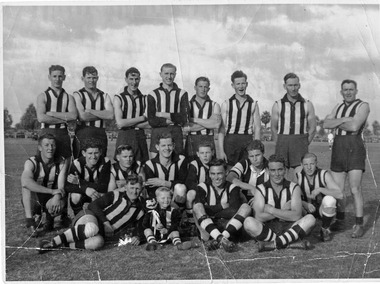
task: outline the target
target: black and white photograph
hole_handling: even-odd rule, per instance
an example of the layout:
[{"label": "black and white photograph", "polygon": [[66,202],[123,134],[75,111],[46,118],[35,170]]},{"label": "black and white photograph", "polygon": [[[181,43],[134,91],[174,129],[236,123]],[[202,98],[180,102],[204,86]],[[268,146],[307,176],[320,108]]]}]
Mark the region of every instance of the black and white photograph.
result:
[{"label": "black and white photograph", "polygon": [[380,1],[182,1],[131,1],[28,1],[0,2],[2,23],[2,81],[3,134],[0,138],[0,157],[2,281],[27,283],[31,281],[143,283],[232,283],[321,281],[338,282],[345,280],[376,282],[380,279],[380,111]]}]

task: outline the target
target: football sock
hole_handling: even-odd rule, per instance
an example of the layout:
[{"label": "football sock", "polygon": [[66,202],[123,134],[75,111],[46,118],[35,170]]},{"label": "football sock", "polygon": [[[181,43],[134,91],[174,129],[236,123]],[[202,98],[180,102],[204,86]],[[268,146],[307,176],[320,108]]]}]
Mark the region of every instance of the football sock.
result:
[{"label": "football sock", "polygon": [[218,236],[221,235],[221,234],[217,227],[210,218],[206,216],[202,216],[199,220],[199,224],[213,239],[217,239]]},{"label": "football sock", "polygon": [[223,231],[223,235],[228,239],[231,235],[235,234],[243,225],[244,219],[244,217],[238,214],[235,214],[233,218],[229,221],[226,227],[226,230]]},{"label": "football sock", "polygon": [[276,237],[275,241],[276,243],[276,247],[279,248],[283,248],[287,246],[289,244],[295,241],[299,238],[303,238],[306,234],[304,230],[298,225],[296,225],[287,230],[282,234]]},{"label": "football sock", "polygon": [[97,225],[91,222],[86,224],[77,225],[74,227],[67,230],[53,239],[56,245],[59,245],[67,243],[71,243],[81,241],[94,236],[98,233],[99,229]]},{"label": "football sock", "polygon": [[330,217],[323,215],[322,216],[322,228],[329,228],[334,217]]},{"label": "football sock", "polygon": [[355,220],[356,218],[356,223],[357,225],[361,225],[362,226],[364,222],[363,217],[356,217]]},{"label": "football sock", "polygon": [[175,245],[175,246],[181,243],[181,241],[179,237],[174,237],[172,241],[173,245]]},{"label": "football sock", "polygon": [[262,232],[255,238],[259,241],[264,241],[268,242],[272,240],[276,236],[272,230],[267,226],[264,225],[263,228]]}]

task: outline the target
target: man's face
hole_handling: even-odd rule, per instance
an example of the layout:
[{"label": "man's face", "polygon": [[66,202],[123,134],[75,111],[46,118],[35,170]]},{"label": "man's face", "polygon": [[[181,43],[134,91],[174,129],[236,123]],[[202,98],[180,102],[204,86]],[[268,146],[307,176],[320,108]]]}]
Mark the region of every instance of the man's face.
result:
[{"label": "man's face", "polygon": [[268,166],[269,170],[269,175],[271,183],[274,184],[280,185],[283,182],[286,170],[284,164],[280,162],[270,162]]},{"label": "man's face", "polygon": [[51,86],[55,88],[61,88],[66,77],[64,73],[62,71],[58,70],[53,70],[48,76],[49,81],[51,82]]},{"label": "man's face", "polygon": [[88,148],[88,149],[84,151],[83,149],[82,154],[84,156],[86,160],[86,164],[89,168],[93,168],[98,162],[100,158],[101,153],[99,148]]},{"label": "man's face", "polygon": [[289,78],[283,86],[287,93],[287,94],[293,98],[297,98],[300,87],[299,79],[297,78]]},{"label": "man's face", "polygon": [[46,159],[53,159],[56,149],[56,144],[54,139],[48,139],[46,138],[42,140],[38,146],[38,148],[41,154],[41,158],[42,157]]},{"label": "man's face", "polygon": [[342,85],[341,93],[343,97],[345,102],[349,103],[353,102],[356,98],[356,95],[358,91],[353,83],[346,83]]},{"label": "man's face", "polygon": [[246,94],[246,90],[248,86],[248,83],[244,77],[240,77],[242,78],[235,78],[233,83],[231,85],[235,91],[235,94],[240,96],[244,96]]},{"label": "man's face", "polygon": [[127,78],[125,79],[128,87],[128,90],[134,92],[138,89],[141,78],[140,79],[140,74],[136,73],[129,73]]},{"label": "man's face", "polygon": [[142,188],[141,189],[141,184],[137,182],[138,183],[131,184],[129,181],[125,187],[126,189],[126,193],[128,197],[131,201],[135,201],[139,196],[141,192]]},{"label": "man's face", "polygon": [[167,138],[163,139],[160,139],[158,145],[156,145],[156,148],[160,156],[166,158],[170,158],[173,152],[174,148],[174,144],[172,138]]},{"label": "man's face", "polygon": [[213,154],[213,150],[212,152],[211,147],[199,147],[198,152],[197,150],[197,155],[202,163],[205,165],[209,165],[207,164],[211,161]]},{"label": "man's face", "polygon": [[83,78],[82,76],[82,80],[84,83],[85,88],[90,89],[95,89],[97,87],[98,75],[97,73],[89,74],[91,73],[86,73],[86,74]]},{"label": "man's face", "polygon": [[116,158],[122,168],[130,168],[134,161],[134,155],[133,151],[125,150],[116,156]]},{"label": "man's face", "polygon": [[263,157],[264,159],[263,153],[259,150],[255,149],[255,150],[248,151],[248,158],[253,166],[256,168],[260,168],[261,169],[263,165]]},{"label": "man's face", "polygon": [[157,201],[160,206],[161,209],[165,209],[170,205],[171,201],[171,196],[170,192],[160,192],[156,197]]},{"label": "man's face", "polygon": [[176,76],[176,69],[171,67],[164,67],[160,73],[161,79],[162,77],[162,82],[167,85],[170,86],[172,85]]},{"label": "man's face", "polygon": [[208,91],[210,90],[209,85],[210,84],[206,81],[198,81],[197,85],[194,88],[196,92],[196,96],[197,96],[203,99],[208,95]]},{"label": "man's face", "polygon": [[214,187],[220,187],[225,183],[226,179],[226,171],[222,165],[220,166],[214,166],[210,167],[209,174],[211,180]]},{"label": "man's face", "polygon": [[309,176],[313,176],[315,172],[317,166],[317,162],[315,158],[314,157],[311,157],[303,159],[302,164],[303,169],[305,173]]}]

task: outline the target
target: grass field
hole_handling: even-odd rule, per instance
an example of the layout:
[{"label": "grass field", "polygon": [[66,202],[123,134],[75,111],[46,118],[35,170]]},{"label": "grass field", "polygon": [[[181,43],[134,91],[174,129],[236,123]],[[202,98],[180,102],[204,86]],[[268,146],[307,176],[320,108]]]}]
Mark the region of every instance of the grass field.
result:
[{"label": "grass field", "polygon": [[[310,251],[285,250],[261,253],[257,253],[254,240],[238,244],[239,250],[234,253],[227,253],[222,250],[207,252],[202,245],[198,248],[187,251],[179,251],[169,244],[159,251],[147,252],[144,246],[134,247],[129,245],[118,247],[113,243],[107,244],[101,251],[75,251],[61,249],[41,255],[37,254],[35,247],[38,240],[30,238],[24,224],[24,213],[20,202],[21,196],[20,181],[24,160],[35,154],[36,141],[25,139],[5,139],[5,208],[6,236],[5,245],[6,281],[62,281],[85,280],[91,281],[106,280],[203,280],[207,283],[221,279],[237,280],[244,279],[308,279],[312,278],[323,279],[380,278],[380,230],[379,219],[380,193],[375,184],[380,184],[380,144],[367,144],[370,159],[362,183],[365,203],[365,235],[359,239],[350,238],[351,227],[354,223],[353,202],[348,190],[347,207],[347,231],[335,233],[331,242],[321,243],[317,237],[320,227],[319,223],[307,239],[314,245]],[[330,153],[327,143],[312,143],[310,150],[318,155],[320,167],[328,168],[330,161]],[[274,146],[272,142],[266,142],[266,156],[273,153]],[[109,144],[109,153],[113,153],[115,140]],[[44,237],[51,237],[58,232],[52,232]],[[374,173],[375,181],[371,172],[371,166]]]}]

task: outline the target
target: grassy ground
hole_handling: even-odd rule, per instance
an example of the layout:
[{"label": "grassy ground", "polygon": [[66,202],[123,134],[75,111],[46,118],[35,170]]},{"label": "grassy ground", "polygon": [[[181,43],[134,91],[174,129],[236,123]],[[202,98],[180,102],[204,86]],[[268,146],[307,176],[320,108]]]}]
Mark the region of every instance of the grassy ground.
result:
[{"label": "grassy ground", "polygon": [[[380,278],[380,249],[378,245],[380,233],[379,217],[380,193],[375,183],[380,184],[380,144],[368,144],[369,156],[375,179],[373,178],[369,163],[363,178],[363,189],[365,204],[365,235],[360,239],[355,240],[350,237],[351,228],[354,222],[352,197],[348,192],[347,207],[347,230],[335,234],[331,242],[321,243],[317,237],[320,225],[316,227],[308,238],[314,248],[308,251],[286,250],[261,253],[257,253],[255,242],[251,241],[238,244],[240,250],[229,254],[222,250],[207,252],[201,244],[200,248],[180,252],[170,244],[160,250],[152,252],[145,251],[144,247],[134,247],[129,245],[118,247],[111,243],[107,244],[104,249],[97,251],[73,251],[61,249],[41,255],[37,254],[35,247],[38,240],[29,238],[28,232],[24,227],[24,215],[21,203],[20,177],[24,161],[35,153],[36,141],[25,139],[6,139],[5,144],[5,162],[6,166],[5,195],[6,250],[5,257],[7,281],[40,281],[44,280],[55,281],[84,280],[94,281],[101,280],[166,280],[191,279],[198,280],[237,279],[303,279],[318,278],[335,279],[368,278]],[[321,167],[328,167],[331,154],[326,143],[312,143],[310,150],[318,155]],[[274,146],[272,142],[266,142],[266,156],[272,154]],[[109,154],[113,153],[115,140],[109,144]],[[58,232],[52,232],[44,237],[51,237]]]}]

